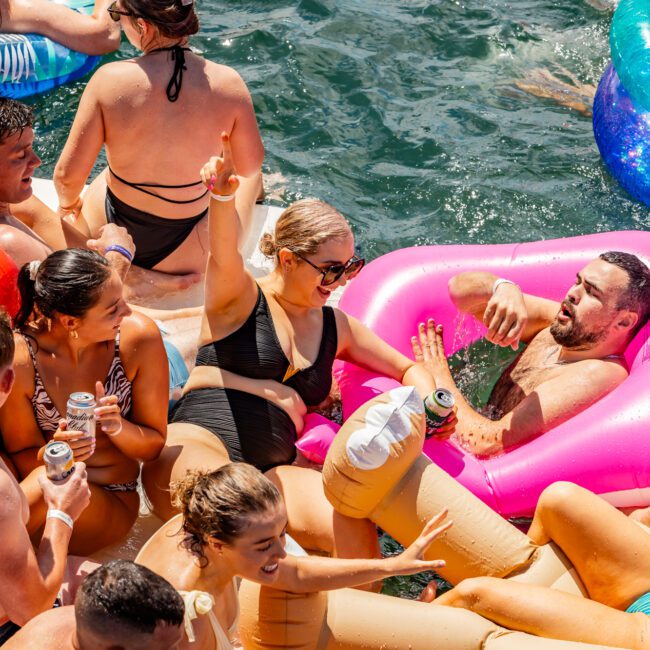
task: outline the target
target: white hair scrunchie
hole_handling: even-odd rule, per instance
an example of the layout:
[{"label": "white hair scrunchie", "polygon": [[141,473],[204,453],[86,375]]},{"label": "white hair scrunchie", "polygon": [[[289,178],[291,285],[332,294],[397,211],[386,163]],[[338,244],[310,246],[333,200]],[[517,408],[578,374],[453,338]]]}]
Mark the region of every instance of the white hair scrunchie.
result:
[{"label": "white hair scrunchie", "polygon": [[36,276],[40,267],[41,261],[39,260],[34,260],[29,263],[29,276],[31,281],[35,281],[36,280]]},{"label": "white hair scrunchie", "polygon": [[182,7],[183,6],[185,6],[193,4],[193,0],[181,0]]}]

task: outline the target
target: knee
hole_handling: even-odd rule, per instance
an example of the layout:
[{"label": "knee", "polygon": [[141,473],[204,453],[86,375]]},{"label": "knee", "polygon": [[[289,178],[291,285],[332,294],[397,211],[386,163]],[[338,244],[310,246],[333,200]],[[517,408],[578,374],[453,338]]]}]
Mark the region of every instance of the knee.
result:
[{"label": "knee", "polygon": [[467,609],[473,611],[481,611],[484,603],[493,592],[500,579],[489,577],[476,577],[466,579],[461,582],[450,592],[446,595],[451,598],[449,604],[456,607]]},{"label": "knee", "polygon": [[563,481],[558,481],[545,488],[540,496],[537,507],[540,512],[557,514],[566,510],[585,490],[574,483]]}]

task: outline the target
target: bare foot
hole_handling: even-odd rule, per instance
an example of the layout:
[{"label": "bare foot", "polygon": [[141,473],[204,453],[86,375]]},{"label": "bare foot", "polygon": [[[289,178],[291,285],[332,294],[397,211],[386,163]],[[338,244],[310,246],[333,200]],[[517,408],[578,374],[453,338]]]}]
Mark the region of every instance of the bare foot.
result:
[{"label": "bare foot", "polygon": [[514,81],[517,88],[537,97],[552,99],[557,103],[577,111],[586,117],[591,117],[593,101],[596,91],[596,87],[590,84],[582,84],[573,73],[561,66],[557,66],[558,72],[569,79],[571,83],[565,82],[548,70],[539,68],[531,71],[525,79]]},{"label": "bare foot", "polygon": [[437,593],[437,583],[433,579],[423,590],[417,600],[421,602],[432,603],[436,597]]}]

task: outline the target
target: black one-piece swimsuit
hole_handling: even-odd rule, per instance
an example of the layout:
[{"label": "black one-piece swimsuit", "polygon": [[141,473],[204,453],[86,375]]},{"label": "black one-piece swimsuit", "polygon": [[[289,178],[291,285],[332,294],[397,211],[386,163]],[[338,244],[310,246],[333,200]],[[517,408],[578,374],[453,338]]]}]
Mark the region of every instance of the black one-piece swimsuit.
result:
[{"label": "black one-piece swimsuit", "polygon": [[[170,423],[185,422],[201,426],[216,435],[226,446],[231,460],[247,462],[264,471],[278,465],[291,463],[295,457],[296,430],[291,418],[283,409],[262,398],[243,391],[219,388],[199,388],[191,391],[180,399],[171,413]],[[282,383],[290,364],[279,343],[267,301],[262,291],[258,287],[258,299],[251,314],[239,329],[222,339],[203,346],[198,351],[196,366],[213,366],[255,379],[271,379]],[[296,390],[307,407],[318,405],[328,396],[332,381],[332,368],[337,348],[337,331],[334,311],[329,307],[323,307],[323,331],[317,358],[312,365],[294,374],[283,383]]]}]

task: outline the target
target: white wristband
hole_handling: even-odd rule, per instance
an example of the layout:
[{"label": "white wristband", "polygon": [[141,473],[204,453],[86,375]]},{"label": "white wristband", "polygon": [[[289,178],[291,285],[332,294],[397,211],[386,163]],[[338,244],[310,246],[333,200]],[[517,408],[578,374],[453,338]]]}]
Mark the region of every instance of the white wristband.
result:
[{"label": "white wristband", "polygon": [[48,519],[53,518],[58,519],[62,521],[71,528],[72,530],[74,526],[74,522],[72,518],[66,513],[60,510],[56,509],[48,509],[46,517]]},{"label": "white wristband", "polygon": [[114,437],[118,435],[122,432],[123,428],[122,420],[121,422],[120,420],[120,425],[117,431],[116,431],[112,433],[104,432],[108,437]]},{"label": "white wristband", "polygon": [[210,197],[214,200],[215,200],[219,202],[227,202],[232,200],[235,198],[235,194],[227,195],[221,195],[210,192]]},{"label": "white wristband", "polygon": [[518,288],[520,288],[518,284],[513,281],[510,280],[505,278],[499,278],[493,283],[492,290],[492,294],[494,294],[499,286],[503,284],[511,284],[517,287]]}]

